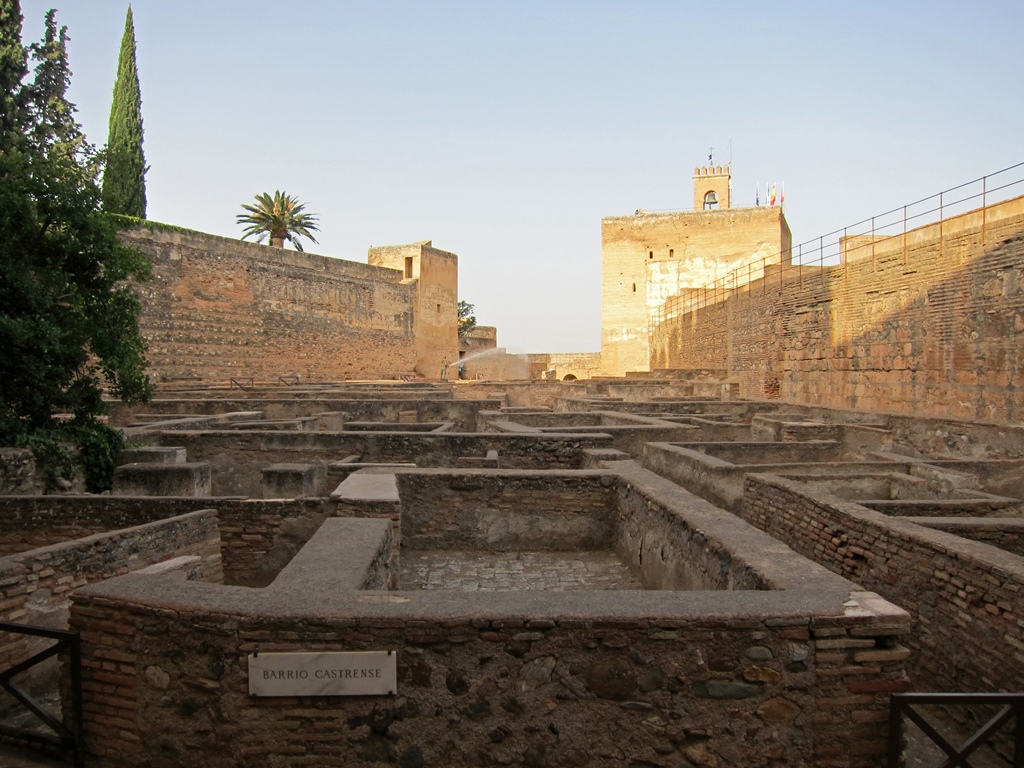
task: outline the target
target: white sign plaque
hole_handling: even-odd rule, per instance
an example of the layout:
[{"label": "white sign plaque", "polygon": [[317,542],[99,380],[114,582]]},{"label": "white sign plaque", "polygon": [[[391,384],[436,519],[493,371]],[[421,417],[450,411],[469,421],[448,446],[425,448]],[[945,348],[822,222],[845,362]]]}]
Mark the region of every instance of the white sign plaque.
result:
[{"label": "white sign plaque", "polygon": [[351,696],[396,694],[397,690],[396,653],[387,651],[353,652],[258,653],[248,655],[249,693],[253,696]]}]

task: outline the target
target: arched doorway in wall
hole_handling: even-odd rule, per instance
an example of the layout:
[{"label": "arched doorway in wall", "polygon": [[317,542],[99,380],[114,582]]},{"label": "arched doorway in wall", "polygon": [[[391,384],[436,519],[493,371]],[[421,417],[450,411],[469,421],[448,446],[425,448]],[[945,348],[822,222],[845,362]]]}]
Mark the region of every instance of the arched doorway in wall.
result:
[{"label": "arched doorway in wall", "polygon": [[573,374],[569,373],[562,377],[562,381],[570,382],[572,381],[576,381],[577,377]]}]

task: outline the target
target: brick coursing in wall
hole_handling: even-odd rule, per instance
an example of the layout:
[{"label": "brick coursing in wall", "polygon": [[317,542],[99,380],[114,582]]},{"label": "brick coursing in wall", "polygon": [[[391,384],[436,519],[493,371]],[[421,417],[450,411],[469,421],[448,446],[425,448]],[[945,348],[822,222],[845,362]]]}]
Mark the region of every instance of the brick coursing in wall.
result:
[{"label": "brick coursing in wall", "polygon": [[1024,410],[1024,363],[1020,358],[1024,328],[1024,290],[1021,279],[1024,256],[1024,198],[989,207],[984,217],[978,211],[872,244],[856,243],[841,266],[790,268],[745,285],[730,297],[652,327],[652,368],[725,367],[741,384],[741,394],[837,407],[939,415],[991,421],[1019,421]]},{"label": "brick coursing in wall", "polygon": [[441,469],[411,474],[397,474],[402,505],[403,545],[420,549],[482,550],[486,551],[604,549],[611,548],[615,496],[611,477],[589,472],[580,474],[468,471],[452,474]]},{"label": "brick coursing in wall", "polygon": [[[116,602],[102,595],[77,595],[72,624],[89,637],[86,661],[88,747],[100,766],[179,764],[200,749],[209,768],[294,765],[345,766],[381,763],[465,766],[486,762],[539,765],[650,764],[684,760],[705,765],[805,764],[825,768],[883,766],[888,693],[907,687],[902,671],[905,650],[890,646],[888,632],[901,633],[905,626],[878,627],[855,617],[764,619],[594,619],[521,615],[495,619],[462,616],[407,618],[259,618],[223,609]],[[385,649],[398,653],[398,697],[250,698],[247,694],[247,654],[255,652]]]},{"label": "brick coursing in wall", "polygon": [[[17,623],[40,624],[59,629],[66,627],[69,599],[72,591],[88,584],[118,576],[177,556],[194,555],[200,556],[203,579],[220,582],[222,573],[216,512],[206,510],[110,532],[89,534],[76,539],[0,557],[0,621]],[[26,650],[39,644],[23,636],[0,633],[0,669],[5,669],[25,658]]]},{"label": "brick coursing in wall", "polygon": [[913,652],[907,665],[912,677],[942,691],[1014,691],[1024,689],[1024,630],[1017,619],[1024,611],[1021,597],[1024,575],[1019,557],[992,547],[875,512],[859,505],[823,494],[802,492],[800,484],[774,476],[749,475],[746,484],[743,517],[762,530],[787,542],[794,550],[903,607],[917,618],[914,632],[904,640]]},{"label": "brick coursing in wall", "polygon": [[210,461],[213,468],[213,495],[259,495],[261,486],[261,469],[271,463],[337,461],[349,455],[359,455],[364,462],[413,462],[422,467],[453,466],[461,456],[484,457],[489,450],[498,450],[502,468],[529,469],[579,469],[582,465],[582,451],[584,447],[608,445],[612,439],[606,435],[570,436],[561,435],[461,434],[445,433],[427,434],[368,432],[315,433],[284,432],[171,432],[161,433],[156,437],[164,444],[186,447],[191,461]]},{"label": "brick coursing in wall", "polygon": [[206,235],[140,229],[121,233],[123,241],[142,250],[153,262],[153,279],[137,286],[142,305],[140,328],[147,341],[151,375],[157,380],[185,380],[226,381],[231,378],[253,376],[263,379],[299,374],[303,379],[386,378],[415,369],[417,357],[414,321],[416,285],[402,284],[399,271]]}]

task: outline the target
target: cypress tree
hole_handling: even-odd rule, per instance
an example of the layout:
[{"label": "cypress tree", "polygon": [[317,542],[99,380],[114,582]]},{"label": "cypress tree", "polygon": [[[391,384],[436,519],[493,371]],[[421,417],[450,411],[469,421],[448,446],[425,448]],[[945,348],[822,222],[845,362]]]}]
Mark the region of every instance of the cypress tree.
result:
[{"label": "cypress tree", "polygon": [[26,94],[21,84],[27,73],[27,53],[21,41],[22,17],[18,0],[0,0],[0,152],[9,151],[20,143],[20,136],[27,120],[25,109]]},{"label": "cypress tree", "polygon": [[96,157],[75,119],[75,108],[65,97],[70,78],[64,29],[58,34],[54,12],[47,14],[45,40],[30,47],[36,77],[23,84],[27,71],[26,49],[20,41],[21,16],[18,0],[0,0],[0,297],[0,445],[30,447],[52,472],[68,477],[71,456],[63,446],[67,442],[77,443],[90,490],[100,491],[109,486],[113,460],[124,438],[97,419],[104,409],[103,390],[129,403],[147,400],[152,389],[146,373],[145,344],[137,325],[139,301],[129,281],[146,278],[150,264],[143,254],[120,243],[114,218],[101,211]]},{"label": "cypress tree", "polygon": [[80,126],[74,118],[75,106],[67,100],[66,93],[71,77],[67,53],[67,27],[61,27],[58,35],[56,21],[56,10],[50,9],[45,17],[45,34],[43,42],[29,46],[33,60],[37,63],[33,82],[28,88],[29,113],[32,124],[28,138],[36,152],[49,156],[51,160],[61,159],[70,161],[81,160],[91,162],[93,149],[86,142]]},{"label": "cypress tree", "polygon": [[102,204],[105,211],[145,219],[146,213],[145,174],[147,170],[143,152],[143,126],[141,110],[141,98],[136,61],[136,45],[132,10],[129,4],[119,57],[117,78],[115,83],[109,123],[106,166],[103,177],[102,192]]}]

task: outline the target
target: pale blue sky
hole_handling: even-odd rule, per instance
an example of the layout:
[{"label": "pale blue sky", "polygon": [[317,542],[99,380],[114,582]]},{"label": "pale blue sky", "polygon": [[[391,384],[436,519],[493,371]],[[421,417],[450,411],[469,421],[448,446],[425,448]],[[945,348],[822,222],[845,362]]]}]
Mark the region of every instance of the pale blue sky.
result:
[{"label": "pale blue sky", "polygon": [[[478,321],[499,327],[499,344],[520,352],[596,351],[600,344],[600,219],[637,210],[686,209],[692,205],[692,171],[714,145],[716,162],[727,162],[732,140],[734,202],[752,205],[755,182],[786,182],[786,215],[797,243],[1024,160],[1023,4],[1020,0],[809,2],[487,2],[134,0],[151,219],[237,238],[236,213],[258,192],[281,189],[300,197],[321,219],[320,245],[306,250],[365,263],[367,247],[428,239],[460,256],[460,297],[475,304]],[[120,0],[22,0],[26,42],[40,38],[45,10],[58,7],[58,22],[69,26],[73,100],[90,141],[103,144],[126,4]]]}]

